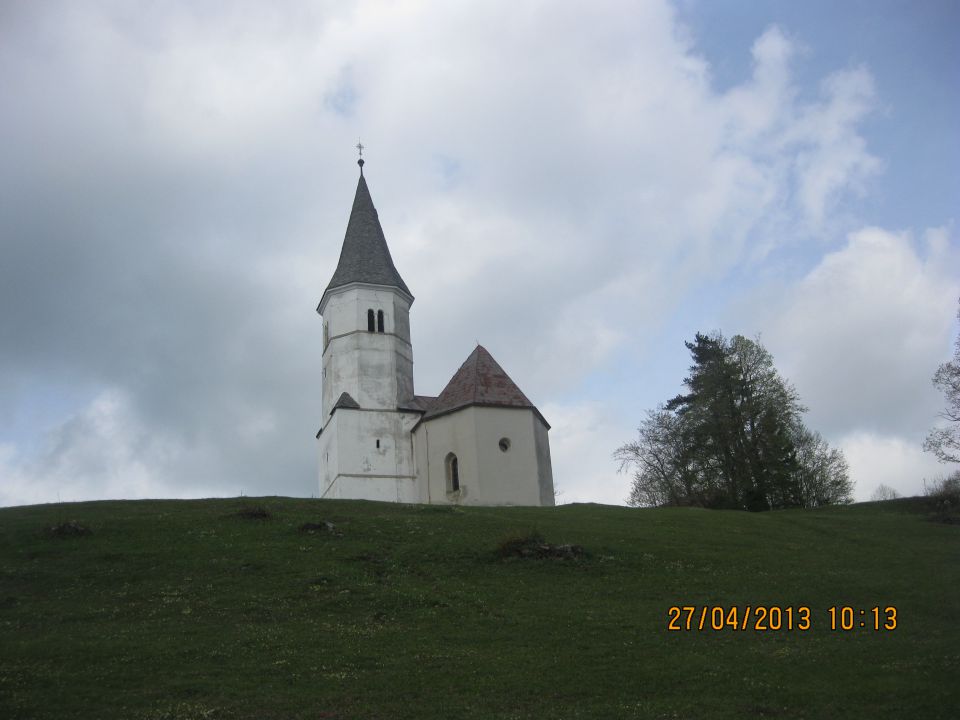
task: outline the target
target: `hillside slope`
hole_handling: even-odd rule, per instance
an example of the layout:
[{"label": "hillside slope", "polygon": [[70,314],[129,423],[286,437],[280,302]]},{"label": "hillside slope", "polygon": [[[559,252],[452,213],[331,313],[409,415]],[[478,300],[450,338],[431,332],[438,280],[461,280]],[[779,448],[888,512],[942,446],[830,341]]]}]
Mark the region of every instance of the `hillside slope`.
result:
[{"label": "hillside slope", "polygon": [[[0,718],[599,718],[918,718],[957,717],[960,705],[960,526],[930,522],[904,502],[758,514],[680,509],[640,510],[582,504],[545,509],[400,506],[375,503],[266,498],[192,501],[122,501],[0,509]],[[752,619],[746,629],[705,630],[667,631],[669,607],[713,606],[775,606],[794,609],[794,626],[801,624],[799,606],[810,607],[810,630],[755,631]],[[505,536],[534,527],[551,543],[579,543],[589,554],[577,559],[498,558],[494,551]],[[830,630],[830,606],[854,607],[854,630]],[[874,607],[897,609],[895,630],[873,630]],[[74,519],[91,534],[55,536],[43,529]],[[298,529],[306,522],[321,526],[308,533]]]}]

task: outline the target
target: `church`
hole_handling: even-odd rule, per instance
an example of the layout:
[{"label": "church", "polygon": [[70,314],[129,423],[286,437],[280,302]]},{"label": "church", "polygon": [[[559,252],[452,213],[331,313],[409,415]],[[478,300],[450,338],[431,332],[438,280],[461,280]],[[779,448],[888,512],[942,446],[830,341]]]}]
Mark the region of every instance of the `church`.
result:
[{"label": "church", "polygon": [[361,156],[359,180],[337,267],[316,308],[323,321],[322,388],[322,426],[318,433],[320,497],[432,504],[554,506],[554,493],[547,421],[486,349],[478,344],[437,397],[414,393],[410,309],[415,298],[396,269],[364,176]]}]

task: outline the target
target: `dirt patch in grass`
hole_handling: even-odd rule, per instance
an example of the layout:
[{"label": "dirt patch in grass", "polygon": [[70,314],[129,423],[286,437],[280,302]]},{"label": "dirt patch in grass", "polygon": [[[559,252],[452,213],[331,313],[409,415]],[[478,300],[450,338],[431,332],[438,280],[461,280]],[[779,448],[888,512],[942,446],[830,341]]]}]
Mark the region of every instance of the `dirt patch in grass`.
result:
[{"label": "dirt patch in grass", "polygon": [[251,520],[268,520],[271,516],[270,512],[264,505],[248,505],[242,507],[237,511],[236,515],[241,518]]},{"label": "dirt patch in grass", "polygon": [[323,521],[319,523],[308,522],[303,524],[298,527],[298,532],[303,534],[318,535],[331,535],[339,537],[344,534],[331,522],[327,521]]},{"label": "dirt patch in grass", "polygon": [[547,542],[540,532],[536,530],[532,530],[526,533],[513,533],[503,538],[498,544],[495,553],[497,557],[503,559],[512,558],[535,559],[578,559],[586,557],[586,552],[582,546],[569,544],[555,544]]}]

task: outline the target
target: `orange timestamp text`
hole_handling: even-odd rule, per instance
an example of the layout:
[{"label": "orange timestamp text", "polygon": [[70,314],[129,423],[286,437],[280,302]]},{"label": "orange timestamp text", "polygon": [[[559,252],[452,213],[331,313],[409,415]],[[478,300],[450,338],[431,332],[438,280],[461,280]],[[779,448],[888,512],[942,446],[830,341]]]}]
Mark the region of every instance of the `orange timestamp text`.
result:
[{"label": "orange timestamp text", "polygon": [[[757,632],[808,631],[814,627],[814,615],[809,606],[744,606],[671,606],[668,610],[667,631],[753,631]],[[897,628],[897,608],[892,606],[881,607],[877,606],[862,609],[848,606],[834,606],[829,608],[825,618],[827,627],[832,631],[872,630],[877,631],[891,631]]]}]

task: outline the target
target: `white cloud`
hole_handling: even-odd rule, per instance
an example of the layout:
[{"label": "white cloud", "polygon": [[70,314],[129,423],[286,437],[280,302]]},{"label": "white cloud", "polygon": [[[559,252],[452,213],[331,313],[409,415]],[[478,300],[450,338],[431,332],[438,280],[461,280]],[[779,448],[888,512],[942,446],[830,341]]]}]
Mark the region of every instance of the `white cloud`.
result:
[{"label": "white cloud", "polygon": [[756,212],[785,213],[786,223],[800,221],[807,232],[821,230],[831,209],[851,193],[862,193],[865,181],[881,169],[880,161],[869,153],[860,131],[860,124],[874,110],[875,94],[872,76],[865,67],[839,70],[823,79],[818,97],[811,101],[802,101],[789,64],[798,51],[795,45],[778,27],[772,26],[753,45],[754,71],[751,81],[731,89],[720,100],[727,147],[745,160],[744,186],[750,192],[732,207],[743,209],[750,206],[743,199],[753,198]]},{"label": "white cloud", "polygon": [[800,181],[799,196],[807,218],[814,227],[818,228],[823,224],[829,207],[836,204],[845,192],[863,193],[865,180],[881,169],[882,165],[878,159],[867,152],[864,139],[860,136],[859,124],[874,107],[874,89],[872,76],[864,67],[834,73],[823,82],[824,103],[806,108],[788,136],[801,146],[796,161]]},{"label": "white cloud", "polygon": [[599,403],[586,402],[567,405],[548,404],[541,409],[551,424],[550,439],[554,480],[558,503],[593,502],[608,504],[623,504],[629,494],[630,480],[629,475],[619,474],[611,456],[614,450],[632,437],[634,430],[610,417],[605,407]]},{"label": "white cloud", "polygon": [[[812,226],[827,226],[837,204],[878,168],[859,131],[873,104],[872,80],[865,69],[838,70],[808,97],[796,85],[797,42],[774,26],[753,43],[753,74],[724,94],[710,88],[710,69],[678,26],[670,3],[523,6],[506,13],[496,4],[362,2],[343,6],[238,4],[214,13],[190,2],[129,11],[122,5],[25,5],[0,32],[0,77],[11,111],[0,116],[11,224],[0,235],[14,239],[15,260],[0,266],[0,304],[17,310],[1,319],[0,368],[35,384],[66,375],[103,391],[97,404],[62,422],[57,452],[6,444],[4,503],[49,496],[56,486],[82,496],[186,495],[218,491],[311,493],[314,433],[319,412],[319,320],[311,313],[336,261],[351,200],[350,151],[360,133],[368,147],[367,177],[398,267],[418,299],[412,314],[418,392],[438,392],[479,340],[553,420],[554,470],[566,499],[623,500],[629,481],[615,474],[610,452],[634,433],[605,417],[619,389],[603,386],[590,405],[570,404],[586,378],[609,365],[635,366],[631,344],[668,319],[695,287],[722,280],[732,269],[759,265],[775,247],[801,244]],[[807,308],[798,294],[796,323],[803,331],[802,309],[826,313],[843,333],[869,317],[864,311],[839,320],[829,304]],[[907,302],[939,313],[943,282],[928,292],[920,282]],[[821,391],[815,367],[797,382],[813,377],[813,397]],[[916,331],[922,346],[935,328]],[[908,306],[896,322],[916,319]],[[910,362],[927,360],[926,344]]]},{"label": "white cloud", "polygon": [[785,376],[794,382],[810,410],[811,425],[834,437],[859,427],[916,439],[933,421],[941,401],[929,378],[946,356],[954,334],[954,319],[960,283],[953,271],[960,259],[943,229],[930,231],[919,248],[909,233],[894,233],[877,228],[865,228],[850,235],[844,247],[827,255],[803,278],[785,291],[779,289],[756,301],[766,307],[763,335]]},{"label": "white cloud", "polygon": [[789,64],[796,51],[794,45],[778,27],[772,25],[755,42],[751,50],[753,61],[753,76],[750,82],[730,89],[724,98],[724,109],[727,114],[729,141],[741,147],[749,147],[765,136],[780,129],[789,117],[789,111],[795,100],[796,90],[793,86]]},{"label": "white cloud", "polygon": [[922,495],[924,491],[923,480],[929,481],[947,474],[948,468],[938,463],[932,455],[923,451],[920,443],[907,441],[900,437],[884,435],[861,431],[857,431],[841,438],[837,445],[843,450],[849,464],[851,477],[855,482],[855,501],[868,501],[879,485],[883,484],[896,490],[902,496]]}]

